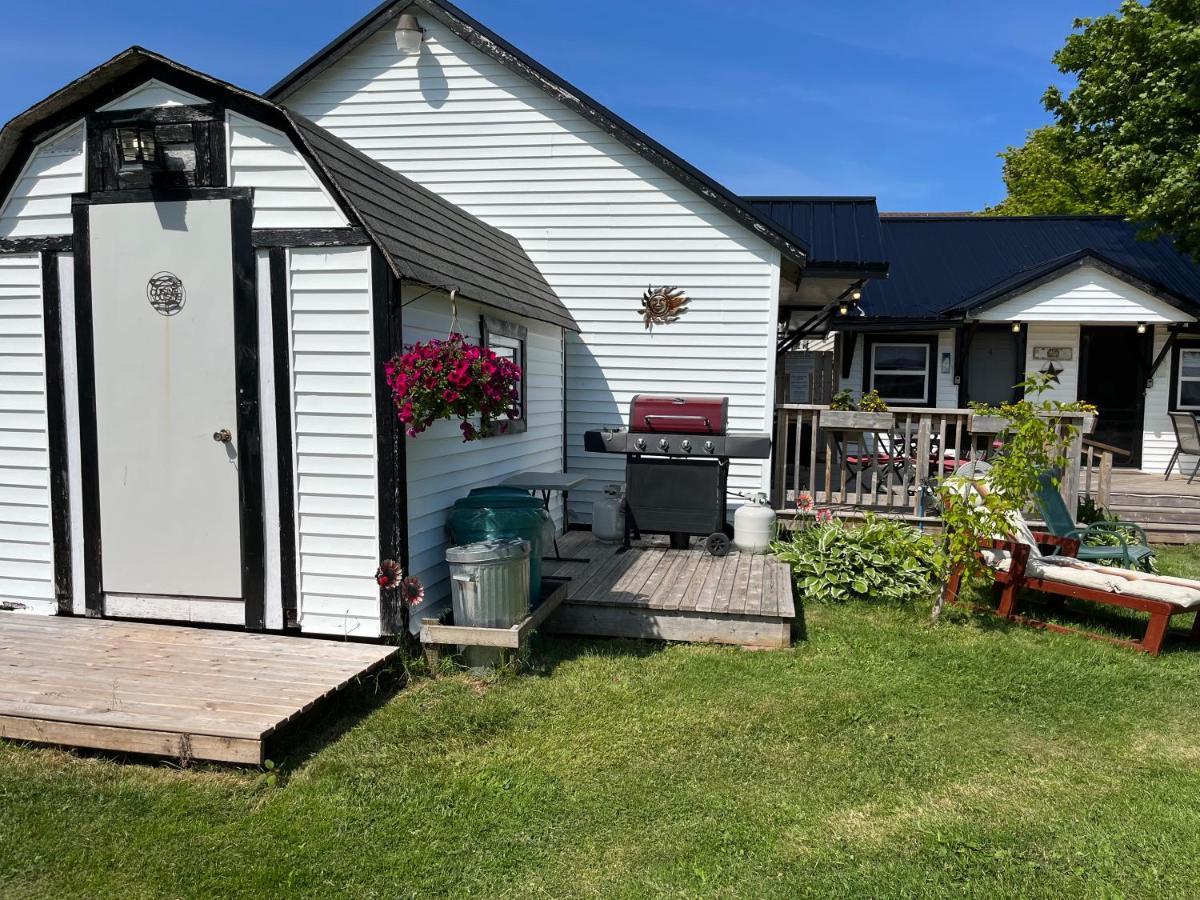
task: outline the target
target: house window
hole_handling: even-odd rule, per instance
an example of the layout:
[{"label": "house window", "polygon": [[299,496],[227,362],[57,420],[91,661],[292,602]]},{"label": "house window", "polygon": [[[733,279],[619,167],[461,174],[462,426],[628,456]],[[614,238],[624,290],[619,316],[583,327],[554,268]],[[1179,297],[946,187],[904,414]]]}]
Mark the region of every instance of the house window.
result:
[{"label": "house window", "polygon": [[863,391],[876,390],[890,404],[919,406],[934,405],[934,373],[936,338],[897,339],[868,337],[864,345],[866,365]]},{"label": "house window", "polygon": [[1179,346],[1176,351],[1175,364],[1175,373],[1172,408],[1180,410],[1200,411],[1200,345]]},{"label": "house window", "polygon": [[495,353],[499,357],[511,360],[521,369],[522,375],[520,382],[516,417],[510,420],[505,419],[497,422],[483,422],[483,428],[487,435],[522,433],[526,431],[527,425],[526,405],[527,399],[527,328],[508,321],[482,316],[481,321],[481,344]]}]

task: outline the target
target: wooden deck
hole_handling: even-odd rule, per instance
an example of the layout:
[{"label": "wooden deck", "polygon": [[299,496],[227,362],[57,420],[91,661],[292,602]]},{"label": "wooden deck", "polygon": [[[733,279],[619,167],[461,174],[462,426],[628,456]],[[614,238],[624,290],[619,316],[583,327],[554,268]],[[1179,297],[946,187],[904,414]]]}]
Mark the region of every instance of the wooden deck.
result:
[{"label": "wooden deck", "polygon": [[589,563],[543,561],[546,575],[571,577],[564,602],[545,624],[545,630],[576,634],[738,644],[759,647],[789,647],[795,614],[789,566],[769,556],[732,553],[722,558],[713,558],[702,550],[670,551],[664,538],[638,542],[632,550],[622,554],[616,545],[600,543],[589,532],[575,531],[558,540],[562,556],[588,558]]},{"label": "wooden deck", "polygon": [[266,738],[359,676],[378,668],[398,648],[261,634],[103,620],[36,616],[0,611],[0,737],[87,748],[236,763],[262,763]]},{"label": "wooden deck", "polygon": [[1119,468],[1113,470],[1110,491],[1109,510],[1121,518],[1133,521],[1143,526],[1152,542],[1170,544],[1200,542],[1200,476],[1189,486],[1186,475],[1181,477],[1176,470],[1167,481],[1163,476]]}]

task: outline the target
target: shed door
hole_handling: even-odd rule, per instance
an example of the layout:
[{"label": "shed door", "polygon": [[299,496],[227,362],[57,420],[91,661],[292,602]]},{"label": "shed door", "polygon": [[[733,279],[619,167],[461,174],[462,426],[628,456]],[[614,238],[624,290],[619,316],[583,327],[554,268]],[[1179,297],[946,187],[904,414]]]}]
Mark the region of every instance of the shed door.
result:
[{"label": "shed door", "polygon": [[[238,599],[242,592],[236,416],[233,267],[230,200],[191,200],[187,201],[101,204],[90,207],[90,247],[102,586],[105,593]],[[213,439],[223,429],[229,431],[229,442]]]}]

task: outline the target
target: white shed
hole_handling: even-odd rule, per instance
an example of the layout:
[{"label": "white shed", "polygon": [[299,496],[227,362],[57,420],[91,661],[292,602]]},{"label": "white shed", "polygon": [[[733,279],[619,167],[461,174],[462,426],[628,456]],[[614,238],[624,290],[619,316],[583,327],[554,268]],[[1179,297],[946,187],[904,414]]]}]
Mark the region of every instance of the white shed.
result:
[{"label": "white shed", "polygon": [[[15,118],[0,137],[0,609],[214,623],[372,638],[398,628],[396,605],[384,602],[374,576],[382,559],[396,559],[426,582],[430,604],[445,597],[443,525],[449,505],[471,487],[528,469],[563,471],[563,336],[577,325],[517,241],[272,102],[134,47]],[[406,342],[459,330],[477,339],[482,314],[510,322],[526,343],[524,429],[467,445],[447,423],[408,443],[399,432],[381,366]]]}]

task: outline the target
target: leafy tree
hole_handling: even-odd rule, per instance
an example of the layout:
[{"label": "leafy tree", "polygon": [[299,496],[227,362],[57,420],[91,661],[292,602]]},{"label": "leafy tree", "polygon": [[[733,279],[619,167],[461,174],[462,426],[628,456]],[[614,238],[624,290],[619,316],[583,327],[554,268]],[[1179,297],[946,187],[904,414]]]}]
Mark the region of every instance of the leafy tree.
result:
[{"label": "leafy tree", "polygon": [[1175,234],[1182,249],[1200,255],[1200,0],[1150,0],[1147,4],[1126,0],[1116,14],[1075,21],[1076,30],[1053,58],[1062,73],[1076,76],[1076,86],[1067,93],[1052,86],[1042,99],[1056,124],[1032,133],[1026,145],[1003,154],[1010,197],[1001,207],[1037,212],[1118,211],[1137,221],[1152,223],[1151,231]]},{"label": "leafy tree", "polygon": [[1058,126],[1046,126],[1029,132],[1025,145],[1018,147],[1011,146],[999,155],[1004,161],[1003,176],[1007,190],[1007,198],[984,212],[993,215],[1089,214],[1127,214],[1130,205],[1124,199],[1117,197],[1115,187],[1100,163],[1072,151],[1073,135],[1069,130]]}]

